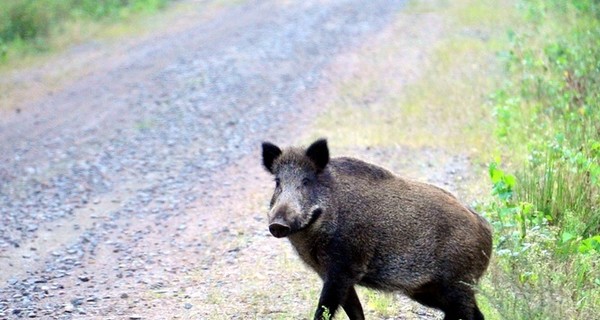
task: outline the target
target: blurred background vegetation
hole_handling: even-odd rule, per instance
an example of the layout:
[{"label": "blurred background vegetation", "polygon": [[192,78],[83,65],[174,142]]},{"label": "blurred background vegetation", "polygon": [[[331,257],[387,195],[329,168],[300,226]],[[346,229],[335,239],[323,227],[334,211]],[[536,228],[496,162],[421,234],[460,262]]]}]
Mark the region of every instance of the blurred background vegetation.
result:
[{"label": "blurred background vegetation", "polygon": [[[153,12],[164,7],[170,0],[36,0],[8,0],[0,2],[0,63],[5,62],[11,57],[17,58],[23,55],[48,50],[57,44],[52,41],[59,37],[65,37],[66,29],[80,29],[81,25],[91,21],[118,20],[126,19],[132,15],[143,12]],[[66,41],[71,44],[77,40],[68,38]]]},{"label": "blurred background vegetation", "polygon": [[[496,258],[483,288],[483,294],[490,299],[491,305],[506,319],[593,319],[600,315],[600,22],[600,2],[595,0],[542,1],[524,0],[517,3],[524,25],[507,30],[508,46],[499,55],[506,68],[504,83],[492,95],[492,111],[495,118],[495,135],[500,153],[489,167],[495,199],[481,208],[492,222],[495,230]],[[504,169],[500,169],[502,159],[511,159]]]}]

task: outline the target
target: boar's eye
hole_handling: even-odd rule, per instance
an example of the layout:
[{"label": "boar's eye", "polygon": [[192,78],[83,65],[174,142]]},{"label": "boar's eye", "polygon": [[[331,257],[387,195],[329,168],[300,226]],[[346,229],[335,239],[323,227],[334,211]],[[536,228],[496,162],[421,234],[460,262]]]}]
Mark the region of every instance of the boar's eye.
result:
[{"label": "boar's eye", "polygon": [[308,178],[303,178],[302,181],[302,185],[304,186],[308,186],[310,183],[310,179]]},{"label": "boar's eye", "polygon": [[275,178],[276,187],[278,188],[280,185],[280,179],[279,178]]}]

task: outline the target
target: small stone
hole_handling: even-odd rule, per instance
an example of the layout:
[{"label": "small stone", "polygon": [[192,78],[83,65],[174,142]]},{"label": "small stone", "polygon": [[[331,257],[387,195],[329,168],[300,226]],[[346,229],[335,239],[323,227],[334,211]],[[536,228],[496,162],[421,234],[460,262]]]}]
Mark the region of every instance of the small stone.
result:
[{"label": "small stone", "polygon": [[119,298],[126,299],[129,297],[127,293],[123,293],[119,296],[121,297]]},{"label": "small stone", "polygon": [[189,303],[185,303],[184,308],[186,309],[190,309],[194,306],[193,305]]},{"label": "small stone", "polygon": [[74,308],[73,304],[66,304],[64,308],[64,311],[68,313],[72,313],[74,311],[75,307]]},{"label": "small stone", "polygon": [[89,277],[86,275],[81,275],[83,276],[78,276],[78,279],[83,282],[87,282],[90,281],[90,277]]},{"label": "small stone", "polygon": [[129,318],[131,320],[139,320],[143,318],[139,315],[130,315]]},{"label": "small stone", "polygon": [[21,302],[22,306],[24,306],[28,307],[32,305],[32,300],[28,297],[26,296],[22,298]]}]

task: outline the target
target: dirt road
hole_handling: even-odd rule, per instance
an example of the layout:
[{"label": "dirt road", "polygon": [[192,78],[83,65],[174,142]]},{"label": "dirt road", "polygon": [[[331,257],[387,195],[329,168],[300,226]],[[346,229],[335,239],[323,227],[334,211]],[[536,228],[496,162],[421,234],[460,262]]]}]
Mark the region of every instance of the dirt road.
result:
[{"label": "dirt road", "polygon": [[[260,168],[259,143],[268,139],[282,144],[307,143],[298,138],[310,136],[311,127],[334,83],[345,73],[337,69],[348,55],[379,36],[403,9],[404,1],[314,1],[250,1],[213,8],[209,15],[202,11],[207,2],[189,2],[192,11],[170,28],[139,39],[127,39],[114,43],[95,42],[77,47],[40,68],[12,73],[0,81],[37,86],[30,96],[15,88],[11,104],[0,109],[0,319],[26,318],[65,319],[287,319],[309,318],[318,297],[319,280],[302,266],[286,243],[269,237],[264,215],[272,181]],[[453,177],[466,173],[469,159],[458,157],[450,158],[436,150],[399,147],[393,150],[360,150],[364,155],[392,166],[394,170],[456,188]],[[401,307],[386,315],[367,305],[368,318],[401,319],[433,319],[440,314],[411,303],[399,296],[392,297]],[[76,75],[58,84],[48,82],[44,74],[74,65]],[[389,153],[403,154],[429,166],[392,161]]]}]

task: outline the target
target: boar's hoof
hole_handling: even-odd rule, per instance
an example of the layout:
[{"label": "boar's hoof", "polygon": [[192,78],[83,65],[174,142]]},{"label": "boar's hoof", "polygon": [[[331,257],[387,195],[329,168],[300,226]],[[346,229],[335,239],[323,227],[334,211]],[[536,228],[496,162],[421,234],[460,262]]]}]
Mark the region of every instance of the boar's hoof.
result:
[{"label": "boar's hoof", "polygon": [[279,238],[285,237],[289,235],[291,231],[291,229],[289,226],[281,224],[281,223],[274,222],[269,225],[269,230],[274,237]]}]

